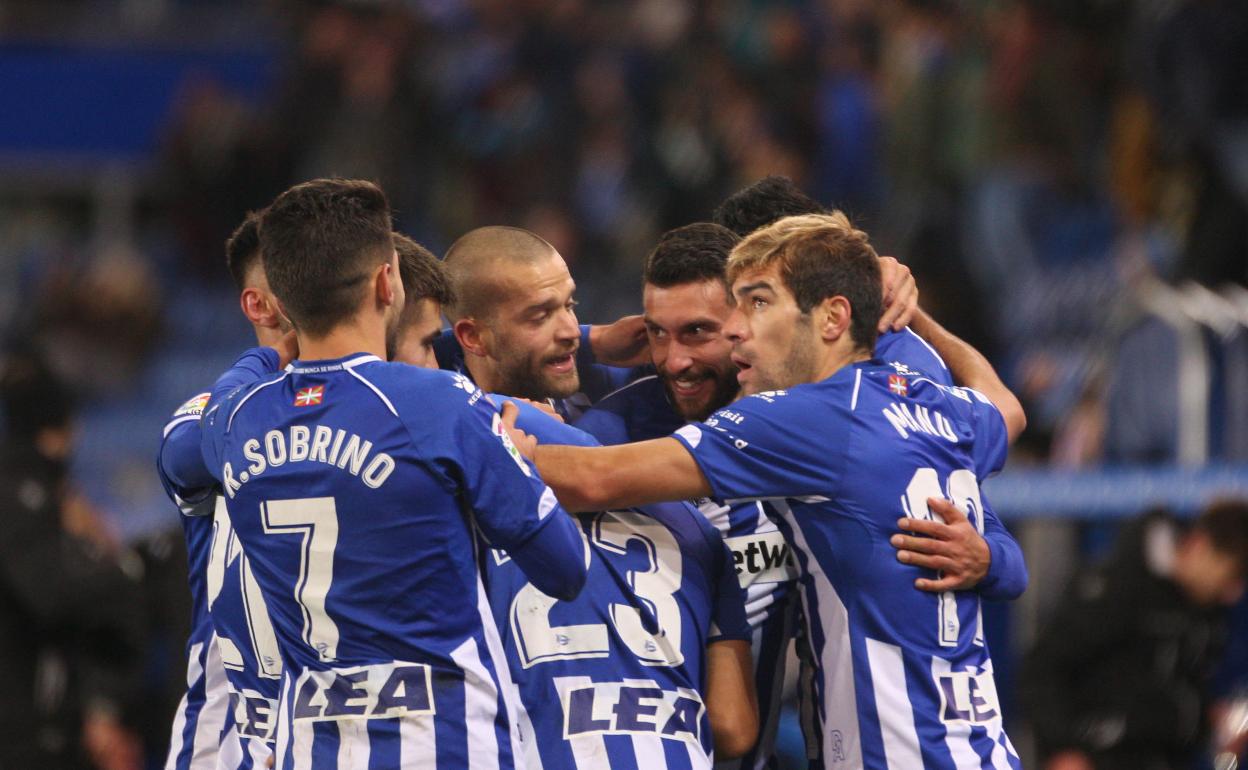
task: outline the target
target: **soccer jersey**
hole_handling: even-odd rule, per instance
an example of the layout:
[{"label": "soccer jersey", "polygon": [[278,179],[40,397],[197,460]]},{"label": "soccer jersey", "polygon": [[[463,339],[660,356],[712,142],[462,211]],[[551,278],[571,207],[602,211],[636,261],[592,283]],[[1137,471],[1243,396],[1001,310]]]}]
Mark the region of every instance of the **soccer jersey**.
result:
[{"label": "soccer jersey", "polygon": [[675,434],[695,458],[718,498],[762,500],[775,511],[798,560],[805,630],[816,667],[812,670],[819,746],[811,766],[833,768],[1019,768],[1019,759],[1004,732],[989,653],[983,638],[979,594],[971,591],[934,594],[914,590],[913,581],[935,573],[900,563],[888,542],[899,516],[930,518],[927,497],[947,497],[963,508],[980,531],[1004,528],[982,504],[978,483],[1004,463],[1008,435],[1000,413],[976,391],[945,386],[872,360],[845,367],[826,380],[744,398],[700,424],[687,425]]},{"label": "soccer jersey", "polygon": [[[597,362],[590,343],[591,325],[580,325],[580,344],[575,356],[581,391],[565,398],[551,400],[552,405],[563,418],[570,421],[574,420],[603,396],[623,386],[639,375],[635,369],[609,366]],[[442,334],[433,344],[439,368],[471,377],[465,362],[464,351],[451,330],[444,330]]]},{"label": "soccer jersey", "polygon": [[192,430],[198,435],[198,424],[210,394],[204,393],[189,400],[176,411],[163,431],[161,456],[157,464],[159,477],[167,493],[180,509],[188,556],[188,581],[191,597],[192,616],[187,645],[187,688],[175,712],[165,770],[216,770],[218,763],[220,746],[231,727],[226,676],[220,657],[208,608],[207,567],[213,536],[213,512],[217,499],[213,489],[187,489],[166,471],[164,459],[169,437],[181,431]]},{"label": "soccer jersey", "polygon": [[[245,770],[265,766],[273,752],[276,705],[281,663],[267,609],[229,522],[223,495],[202,462],[200,421],[175,418],[166,430],[158,463],[163,484],[175,499],[192,498],[200,502],[183,506],[183,521],[188,533],[188,552],[191,556],[192,595],[197,622],[207,622],[208,629],[192,631],[191,644],[202,638],[208,639],[200,654],[205,659],[202,665],[191,663],[212,675],[212,680],[221,683],[221,708],[228,710],[227,726],[219,737],[219,749],[214,750],[215,761],[203,765],[224,770]],[[209,400],[209,393],[190,401],[201,411]],[[186,489],[189,484],[206,485],[201,489]]]},{"label": "soccer jersey", "polygon": [[[204,460],[223,485],[230,519],[269,611],[282,657],[276,755],[278,768],[400,767],[511,768],[524,757],[514,719],[516,705],[499,638],[488,609],[475,554],[476,536],[509,552],[537,587],[553,595],[573,597],[584,580],[583,544],[577,526],[506,437],[495,405],[463,376],[380,361],[376,356],[359,355],[329,361],[301,362],[237,388],[221,385],[204,420]],[[240,371],[262,372],[276,367],[274,351],[260,348],[243,355],[222,383]]]},{"label": "soccer jersey", "polygon": [[951,374],[942,358],[932,346],[910,328],[906,327],[899,331],[890,330],[880,334],[877,339],[873,357],[885,363],[895,364],[900,363],[911,369],[922,373],[930,379],[940,384],[950,386],[954,385]]},{"label": "soccer jersey", "polygon": [[[704,700],[706,644],[721,640],[750,638],[742,592],[736,578],[731,555],[719,533],[687,503],[667,503],[630,510],[580,514],[576,517],[591,553],[585,589],[573,601],[556,601],[533,587],[504,551],[494,550],[486,557],[490,600],[545,770],[613,768],[682,769],[711,767],[712,739]],[[522,410],[518,425],[544,443],[596,445],[588,436],[537,412]]]},{"label": "soccer jersey", "polygon": [[[794,574],[783,536],[760,503],[751,500],[728,507],[706,499],[697,506],[732,544],[738,571],[749,596],[749,617],[754,633],[752,646],[760,714],[760,738],[753,750],[740,759],[720,763],[721,768],[763,768],[769,765],[778,726],[787,649],[794,630],[796,605],[787,594]],[[646,440],[671,434],[685,423],[676,412],[660,379],[651,367],[646,375],[607,395],[577,419],[576,425],[607,445]],[[881,333],[876,343],[876,357],[916,377],[920,371],[942,385],[953,385],[951,375],[939,354],[911,329]],[[984,598],[1010,599],[1020,595],[1028,580],[1021,552],[1013,538],[1005,531],[984,533],[992,555],[989,572],[976,588]]]},{"label": "soccer jersey", "polygon": [[222,767],[237,770],[263,767],[274,751],[277,717],[277,702],[282,666],[276,635],[263,597],[237,535],[233,530],[223,497],[215,512],[213,548],[208,561],[208,592],[219,652],[230,687],[230,701],[234,727],[222,747]]},{"label": "soccer jersey", "polygon": [[[719,768],[765,768],[770,764],[779,720],[788,647],[794,631],[796,605],[790,599],[790,589],[796,573],[784,536],[759,503],[751,501],[729,506],[707,499],[696,501],[698,510],[731,546],[734,570],[745,595],[760,721],[759,738],[754,747],[741,758],[719,762]],[[654,373],[610,394],[578,419],[575,426],[591,434],[604,445],[646,440],[671,434],[686,423],[671,405],[665,387]]]}]

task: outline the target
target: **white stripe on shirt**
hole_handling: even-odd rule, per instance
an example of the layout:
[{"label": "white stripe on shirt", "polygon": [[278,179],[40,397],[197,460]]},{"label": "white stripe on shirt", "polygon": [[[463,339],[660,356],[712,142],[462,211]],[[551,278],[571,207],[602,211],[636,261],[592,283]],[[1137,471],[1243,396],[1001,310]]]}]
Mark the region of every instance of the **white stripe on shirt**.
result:
[{"label": "white stripe on shirt", "polygon": [[[821,679],[823,693],[820,711],[822,752],[825,764],[830,764],[839,753],[846,767],[857,767],[863,763],[848,613],[844,604],[809,547],[803,532],[788,503],[782,499],[775,499],[770,503],[785,519],[793,533],[793,547],[805,556],[807,574],[815,596],[809,596],[806,581],[800,581],[807,626],[819,623],[824,639],[823,648],[815,651],[819,670],[814,674]],[[840,741],[835,741],[835,733],[839,733]]]},{"label": "white stripe on shirt", "polygon": [[923,760],[913,712],[906,685],[903,659],[900,647],[868,638],[865,641],[875,700],[876,714],[881,731],[887,765],[892,770],[907,770],[924,767]]},{"label": "white stripe on shirt", "polygon": [[399,725],[400,747],[400,770],[435,770],[437,757],[436,744],[436,731],[434,727],[435,716],[431,714],[421,714],[419,715],[406,715],[400,718]]},{"label": "white stripe on shirt", "polygon": [[[497,770],[499,749],[495,731],[495,723],[499,693],[494,681],[481,659],[476,640],[470,636],[461,645],[451,652],[451,657],[464,673],[464,711],[468,753],[468,765],[466,770]],[[500,668],[506,668],[505,659]],[[480,583],[477,591],[481,594]]]}]

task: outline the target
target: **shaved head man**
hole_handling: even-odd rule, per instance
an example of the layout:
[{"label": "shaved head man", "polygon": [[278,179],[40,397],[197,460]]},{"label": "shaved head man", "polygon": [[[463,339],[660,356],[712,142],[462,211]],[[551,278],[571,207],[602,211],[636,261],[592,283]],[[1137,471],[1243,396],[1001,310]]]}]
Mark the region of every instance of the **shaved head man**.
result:
[{"label": "shaved head man", "polygon": [[573,297],[575,284],[562,257],[553,246],[535,234],[519,228],[492,226],[470,231],[451,246],[444,261],[455,295],[455,302],[447,308],[456,338],[463,348],[465,368],[482,389],[535,400],[570,397],[580,389],[576,355],[581,339]]}]

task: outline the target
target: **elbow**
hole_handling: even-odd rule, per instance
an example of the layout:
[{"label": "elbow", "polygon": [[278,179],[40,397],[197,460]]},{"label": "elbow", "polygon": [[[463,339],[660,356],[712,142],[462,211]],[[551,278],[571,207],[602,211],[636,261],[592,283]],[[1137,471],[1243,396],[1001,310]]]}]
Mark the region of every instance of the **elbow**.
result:
[{"label": "elbow", "polygon": [[532,575],[530,578],[534,586],[543,593],[553,598],[563,601],[571,601],[579,595],[585,585],[587,577],[587,570],[583,564],[578,564],[573,568],[562,569],[559,574],[551,574],[540,581],[532,580]]},{"label": "elbow", "polygon": [[718,723],[712,719],[712,730],[714,741],[715,760],[735,759],[743,756],[753,748],[757,740],[758,726],[757,715],[742,711],[732,721],[724,720]]},{"label": "elbow", "polygon": [[561,601],[570,601],[576,598],[581,592],[584,587],[587,580],[587,570],[583,564],[580,568],[569,573],[559,586],[560,591],[550,594]]},{"label": "elbow", "polygon": [[614,499],[619,497],[612,488],[610,473],[588,472],[581,475],[574,484],[560,491],[560,501],[569,513],[593,512],[605,510],[612,506]]},{"label": "elbow", "polygon": [[1027,422],[1027,418],[1023,407],[1016,397],[1012,397],[1009,409],[1009,414],[1005,416],[1008,436],[1011,444],[1021,435],[1026,428]]}]

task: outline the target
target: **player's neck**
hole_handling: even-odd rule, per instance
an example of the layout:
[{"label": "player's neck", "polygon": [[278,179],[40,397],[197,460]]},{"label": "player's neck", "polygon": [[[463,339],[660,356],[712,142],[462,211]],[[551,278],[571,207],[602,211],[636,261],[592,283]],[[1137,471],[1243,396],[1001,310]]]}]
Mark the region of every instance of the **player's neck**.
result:
[{"label": "player's neck", "polygon": [[384,359],[387,355],[384,323],[381,319],[364,321],[357,319],[339,325],[323,336],[313,337],[302,332],[298,332],[299,353],[298,357],[300,361],[329,360],[341,358],[358,353],[372,354]]},{"label": "player's neck", "polygon": [[843,346],[839,344],[828,349],[823,364],[819,367],[816,381],[821,381],[832,376],[846,366],[868,360],[872,357],[869,352],[851,345]]},{"label": "player's neck", "polygon": [[487,393],[498,393],[506,395],[501,389],[501,383],[489,359],[476,355],[464,350],[464,364],[468,374],[476,385]]},{"label": "player's neck", "polygon": [[277,327],[268,327],[253,323],[253,330],[254,330],[258,346],[265,347],[276,347],[285,335],[284,331]]}]

